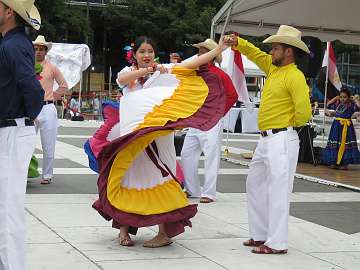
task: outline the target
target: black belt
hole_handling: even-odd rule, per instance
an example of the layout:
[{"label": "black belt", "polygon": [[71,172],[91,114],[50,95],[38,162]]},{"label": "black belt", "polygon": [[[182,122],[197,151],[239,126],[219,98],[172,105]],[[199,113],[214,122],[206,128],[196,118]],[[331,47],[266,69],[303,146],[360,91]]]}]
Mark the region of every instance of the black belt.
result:
[{"label": "black belt", "polygon": [[[0,128],[6,127],[17,126],[17,124],[15,120],[11,119],[7,119],[3,120],[0,120]],[[34,122],[33,121],[29,119],[25,119],[25,126],[34,126]]]},{"label": "black belt", "polygon": [[55,102],[51,100],[47,100],[49,101],[45,101],[44,100],[43,105],[52,104]]},{"label": "black belt", "polygon": [[[282,131],[286,131],[289,129],[285,128],[279,128],[277,129],[273,129],[271,130],[272,134],[275,134]],[[269,135],[267,131],[260,131],[261,136],[264,137],[269,136],[270,134]]]}]

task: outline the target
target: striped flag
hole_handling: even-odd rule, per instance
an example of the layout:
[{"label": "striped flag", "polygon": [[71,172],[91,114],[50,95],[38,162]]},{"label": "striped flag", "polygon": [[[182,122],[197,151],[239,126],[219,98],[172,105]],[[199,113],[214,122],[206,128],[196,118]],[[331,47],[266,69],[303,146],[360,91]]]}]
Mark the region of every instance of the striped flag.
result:
[{"label": "striped flag", "polygon": [[322,65],[322,67],[328,66],[328,74],[329,80],[335,88],[337,88],[340,92],[342,85],[336,64],[336,59],[333,48],[331,42],[328,42],[327,48],[329,49],[325,51],[323,62]]},{"label": "striped flag", "polygon": [[250,102],[246,82],[244,69],[242,59],[242,57],[239,51],[228,48],[223,53],[223,59],[226,59],[227,63],[223,63],[223,65],[221,66],[227,67],[223,70],[229,75],[232,80],[236,90],[238,94],[238,100],[245,103]]}]

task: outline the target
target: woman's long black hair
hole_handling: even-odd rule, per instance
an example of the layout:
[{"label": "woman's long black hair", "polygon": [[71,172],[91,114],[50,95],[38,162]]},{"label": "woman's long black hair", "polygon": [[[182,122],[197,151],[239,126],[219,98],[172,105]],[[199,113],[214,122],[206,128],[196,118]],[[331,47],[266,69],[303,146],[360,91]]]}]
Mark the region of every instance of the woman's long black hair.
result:
[{"label": "woman's long black hair", "polygon": [[134,53],[134,58],[137,51],[141,46],[144,43],[150,44],[152,46],[155,53],[156,55],[156,49],[157,51],[156,44],[151,38],[150,38],[146,36],[140,36],[136,38],[133,49]]}]

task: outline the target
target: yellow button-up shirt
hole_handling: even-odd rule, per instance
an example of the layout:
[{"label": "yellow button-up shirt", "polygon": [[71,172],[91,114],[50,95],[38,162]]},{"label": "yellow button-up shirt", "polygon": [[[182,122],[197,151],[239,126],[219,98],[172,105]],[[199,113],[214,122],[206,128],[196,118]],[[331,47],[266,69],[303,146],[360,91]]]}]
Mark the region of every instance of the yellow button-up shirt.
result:
[{"label": "yellow button-up shirt", "polygon": [[312,117],[309,93],[310,92],[303,73],[297,67],[294,63],[285,66],[279,67],[272,64],[272,56],[262,51],[249,42],[241,38],[238,38],[238,44],[235,48],[256,64],[261,69],[265,72],[267,78],[262,92],[258,117],[258,125],[260,130],[266,130],[278,128],[304,126]]}]

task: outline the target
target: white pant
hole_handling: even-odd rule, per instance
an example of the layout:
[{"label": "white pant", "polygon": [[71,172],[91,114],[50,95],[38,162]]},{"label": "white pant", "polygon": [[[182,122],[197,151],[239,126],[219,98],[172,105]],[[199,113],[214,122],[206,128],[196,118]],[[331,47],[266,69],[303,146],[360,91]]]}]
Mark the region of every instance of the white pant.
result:
[{"label": "white pant", "polygon": [[22,270],[26,269],[25,222],[24,204],[29,163],[34,150],[36,141],[35,128],[32,126],[22,127],[10,127],[0,128],[0,221],[0,270]]},{"label": "white pant", "polygon": [[[213,128],[207,131],[203,131],[196,129],[190,128],[186,135],[181,153],[181,163],[185,179],[185,187],[188,193],[193,197],[207,197],[214,200],[216,196],[216,185],[220,162],[221,148],[223,124],[223,120],[220,120]],[[203,151],[205,158],[205,181],[202,191],[198,177],[198,165],[200,156]]]},{"label": "white pant", "polygon": [[58,123],[57,112],[56,108],[54,104],[48,104],[44,105],[40,113],[37,118],[38,122],[38,127],[40,131],[41,142],[43,151],[43,158],[42,169],[43,179],[51,179],[53,175],[53,170],[56,140],[58,128]]},{"label": "white pant", "polygon": [[246,186],[248,197],[248,209],[250,236],[256,241],[266,241],[265,245],[278,250],[287,249],[288,245],[288,223],[289,215],[290,195],[292,191],[298,156],[299,146],[299,139],[296,131],[292,130],[283,131],[260,139],[251,162],[248,176]]}]

